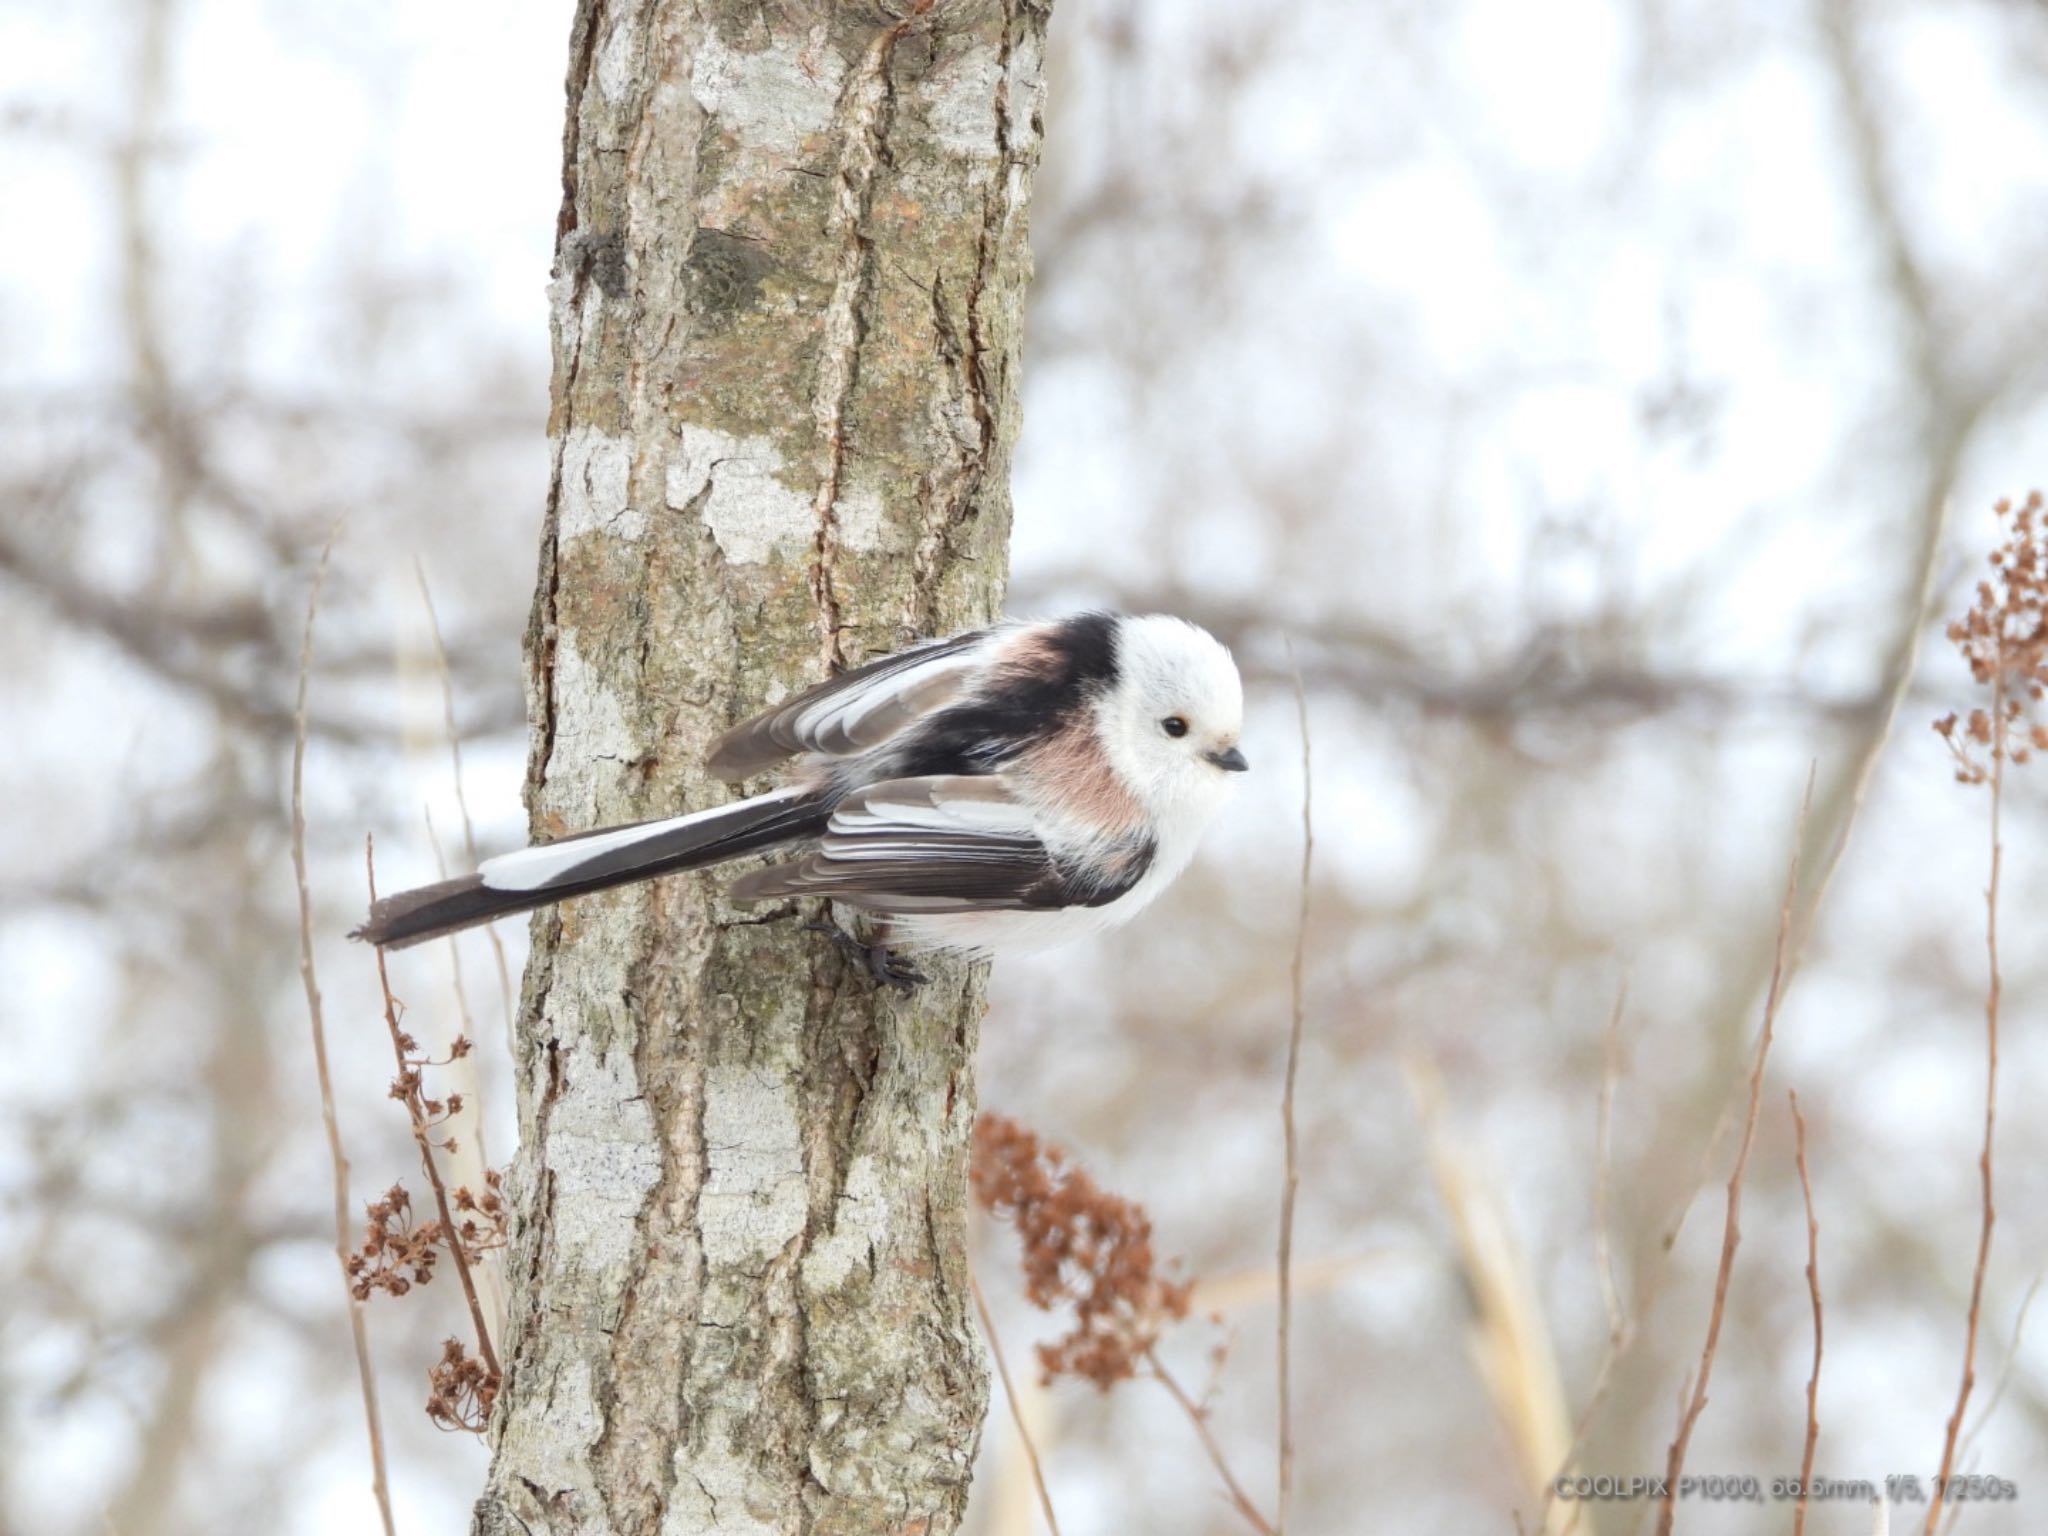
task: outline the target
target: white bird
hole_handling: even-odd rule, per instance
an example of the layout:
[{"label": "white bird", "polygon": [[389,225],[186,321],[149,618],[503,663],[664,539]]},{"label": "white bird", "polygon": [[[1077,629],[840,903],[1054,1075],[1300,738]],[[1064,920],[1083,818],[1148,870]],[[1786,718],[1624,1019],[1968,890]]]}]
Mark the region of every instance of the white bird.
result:
[{"label": "white bird", "polygon": [[[1040,949],[1129,921],[1182,871],[1246,761],[1240,749],[1242,685],[1229,651],[1202,628],[1175,617],[1087,613],[1048,622],[1008,622],[904,650],[819,684],[727,733],[713,747],[706,766],[732,783],[793,761],[784,787],[713,809],[576,835],[485,860],[476,874],[380,899],[355,937],[397,948],[578,895],[774,850],[794,855],[741,876],[729,889],[736,900],[822,896],[885,919],[889,946],[978,954]],[[869,960],[881,980],[916,979],[877,945]]]}]

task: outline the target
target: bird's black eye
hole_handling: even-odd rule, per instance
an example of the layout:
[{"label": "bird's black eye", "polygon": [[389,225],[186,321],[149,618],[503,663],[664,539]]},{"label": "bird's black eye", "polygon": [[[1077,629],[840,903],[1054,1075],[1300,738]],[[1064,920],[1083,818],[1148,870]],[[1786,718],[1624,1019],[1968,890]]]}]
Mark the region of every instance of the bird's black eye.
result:
[{"label": "bird's black eye", "polygon": [[1167,717],[1161,721],[1162,728],[1168,736],[1177,739],[1185,736],[1189,730],[1188,722],[1182,717],[1177,715]]}]

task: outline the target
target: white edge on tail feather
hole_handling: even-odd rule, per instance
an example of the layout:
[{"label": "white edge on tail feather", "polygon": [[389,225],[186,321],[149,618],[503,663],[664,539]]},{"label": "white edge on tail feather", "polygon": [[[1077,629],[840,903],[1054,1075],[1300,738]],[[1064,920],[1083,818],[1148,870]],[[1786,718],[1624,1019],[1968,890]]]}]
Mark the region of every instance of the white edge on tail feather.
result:
[{"label": "white edge on tail feather", "polygon": [[710,823],[725,818],[741,806],[758,806],[764,803],[798,799],[811,792],[806,786],[794,785],[751,799],[674,817],[517,850],[482,861],[478,871],[486,888],[504,891],[538,891],[560,882],[578,867],[592,859],[695,824]]}]

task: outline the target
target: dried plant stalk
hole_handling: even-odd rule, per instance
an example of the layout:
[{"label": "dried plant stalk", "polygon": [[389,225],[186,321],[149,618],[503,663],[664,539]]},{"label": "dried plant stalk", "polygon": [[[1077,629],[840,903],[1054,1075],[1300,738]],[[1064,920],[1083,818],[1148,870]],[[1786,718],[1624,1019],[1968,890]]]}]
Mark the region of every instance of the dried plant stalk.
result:
[{"label": "dried plant stalk", "polygon": [[970,1272],[970,1288],[984,1334],[988,1341],[1012,1420],[1016,1427],[1042,1512],[1051,1536],[1062,1536],[1043,1471],[1042,1462],[1012,1378],[998,1332],[977,1277]]},{"label": "dried plant stalk", "polygon": [[1991,554],[1992,577],[1979,583],[1972,608],[1946,632],[1970,667],[1974,682],[1991,688],[1991,707],[1974,709],[1964,723],[1953,713],[1935,724],[1955,755],[1960,782],[1990,787],[1989,848],[1985,934],[1988,976],[1985,1000],[1986,1069],[1982,1143],[1979,1159],[1981,1218],[1967,1317],[1961,1377],[1924,1528],[1925,1536],[1936,1533],[1975,1377],[1975,1362],[1995,1219],[1994,1162],[2002,975],[1999,948],[1999,904],[2002,869],[2002,814],[2007,767],[2026,764],[2034,751],[2048,750],[2048,726],[2029,722],[2029,710],[2048,693],[2048,530],[2042,493],[2035,491],[2016,509],[2004,499],[1994,509],[2010,530]]},{"label": "dried plant stalk", "polygon": [[332,1167],[336,1254],[343,1278],[358,1382],[364,1406],[371,1461],[372,1489],[386,1536],[395,1533],[373,1363],[370,1356],[364,1314],[347,1270],[351,1240],[349,1166],[339,1128],[326,1041],[323,1009],[313,955],[313,922],[307,859],[303,785],[306,754],[309,683],[315,619],[333,549],[342,527],[338,519],[324,544],[313,575],[302,634],[297,687],[291,799],[291,845],[299,914],[300,970],[306,1000],[324,1127]]},{"label": "dried plant stalk", "polygon": [[[2017,1310],[2012,1334],[2007,1344],[1997,1381],[1990,1395],[1978,1411],[1976,1420],[1962,1438],[1957,1451],[1957,1462],[1967,1464],[1975,1442],[1991,1420],[2009,1388],[2024,1340],[2029,1316],[2047,1275],[2038,1272],[2029,1285]],[[1952,1520],[1960,1511],[1961,1505],[1952,1506]]]},{"label": "dried plant stalk", "polygon": [[1213,1469],[1217,1474],[1235,1510],[1259,1536],[1274,1536],[1274,1528],[1258,1509],[1234,1474],[1209,1421],[1208,1410],[1193,1399],[1152,1349],[1148,1348],[1145,1357],[1150,1373],[1170,1394],[1189,1420]]},{"label": "dried plant stalk", "polygon": [[[422,562],[415,558],[415,572],[434,645],[444,719],[452,767],[454,792],[462,826],[468,872],[477,869],[480,860],[471,814],[467,803],[460,734],[457,723],[451,664]],[[506,950],[495,924],[485,926],[485,935],[492,951],[500,990],[508,1049],[512,1040],[516,994],[511,984]],[[479,1108],[477,1120],[481,1127],[482,1113]]]}]

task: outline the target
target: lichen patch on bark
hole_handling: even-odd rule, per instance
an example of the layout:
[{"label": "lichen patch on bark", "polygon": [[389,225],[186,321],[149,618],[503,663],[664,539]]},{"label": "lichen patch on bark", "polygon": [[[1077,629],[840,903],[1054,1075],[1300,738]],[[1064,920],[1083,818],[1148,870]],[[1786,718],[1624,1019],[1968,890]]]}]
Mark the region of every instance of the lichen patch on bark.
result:
[{"label": "lichen patch on bark", "polygon": [[[628,1258],[636,1219],[659,1177],[660,1159],[653,1122],[627,1054],[619,1050],[600,1052],[571,1048],[558,1068],[565,1087],[552,1108],[549,1127],[550,1165],[555,1194],[555,1241],[584,1268],[602,1276],[615,1275]],[[577,1003],[572,994],[558,989],[552,1000],[557,1011]]]},{"label": "lichen patch on bark", "polygon": [[689,71],[690,88],[698,104],[736,144],[757,155],[800,151],[813,136],[824,134],[831,125],[834,101],[843,67],[837,56],[810,31],[768,36],[756,46],[730,46],[713,31],[699,37]]},{"label": "lichen patch on bark", "polygon": [[797,1096],[786,1074],[771,1067],[714,1066],[706,1076],[702,1132],[708,1172],[697,1205],[707,1260],[715,1264],[737,1265],[774,1256],[803,1231],[807,1204]]},{"label": "lichen patch on bark", "polygon": [[646,517],[629,503],[629,483],[634,453],[630,442],[591,427],[577,427],[564,436],[561,449],[558,537],[564,542],[586,534],[602,532],[631,542],[645,533]]},{"label": "lichen patch on bark", "polygon": [[728,561],[753,564],[767,563],[775,554],[796,557],[808,548],[813,530],[810,498],[785,484],[783,452],[773,439],[760,435],[740,437],[713,427],[684,423],[665,472],[665,502],[672,512],[696,512]]},{"label": "lichen patch on bark", "polygon": [[638,737],[633,724],[634,707],[622,694],[602,663],[586,658],[578,632],[568,629],[557,635],[554,658],[555,692],[554,731],[556,754],[563,764],[554,780],[565,792],[556,801],[575,826],[597,825],[626,765],[638,755]]}]

